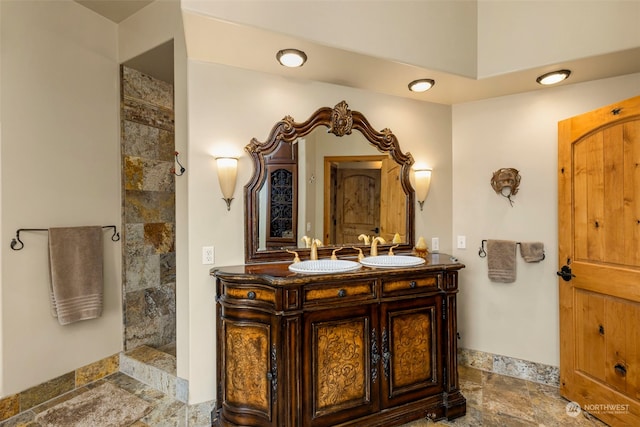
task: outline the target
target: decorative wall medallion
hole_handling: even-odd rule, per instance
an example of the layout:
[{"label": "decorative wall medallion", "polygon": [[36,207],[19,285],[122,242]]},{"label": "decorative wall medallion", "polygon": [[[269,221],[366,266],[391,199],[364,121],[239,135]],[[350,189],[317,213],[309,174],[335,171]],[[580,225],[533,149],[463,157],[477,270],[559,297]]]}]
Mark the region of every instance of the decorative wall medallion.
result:
[{"label": "decorative wall medallion", "polygon": [[508,199],[512,206],[513,202],[510,197],[517,194],[521,178],[517,169],[511,168],[501,168],[493,173],[491,181],[491,185],[496,193]]}]

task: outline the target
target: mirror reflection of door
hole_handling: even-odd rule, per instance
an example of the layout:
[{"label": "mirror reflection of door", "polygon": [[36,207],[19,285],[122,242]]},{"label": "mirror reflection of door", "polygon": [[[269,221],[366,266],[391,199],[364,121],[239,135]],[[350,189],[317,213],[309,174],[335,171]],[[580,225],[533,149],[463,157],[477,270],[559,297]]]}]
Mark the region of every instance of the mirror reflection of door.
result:
[{"label": "mirror reflection of door", "polygon": [[369,236],[383,236],[389,243],[397,232],[404,239],[406,235],[406,218],[405,195],[400,182],[400,167],[386,155],[376,156],[353,156],[325,157],[325,188],[330,190],[325,193],[324,224],[324,244],[340,245],[345,244],[361,244],[357,237],[362,234]]},{"label": "mirror reflection of door", "polygon": [[334,244],[357,244],[359,234],[374,235],[378,236],[380,216],[380,169],[354,169],[336,168],[336,188],[332,189],[337,194],[332,210],[333,221],[330,228],[331,234],[335,235]]},{"label": "mirror reflection of door", "polygon": [[382,162],[381,173],[381,189],[380,212],[380,235],[388,242],[392,241],[396,233],[399,235],[402,242],[406,242],[406,197],[401,184],[400,175],[400,165],[393,161],[390,157],[386,157]]}]

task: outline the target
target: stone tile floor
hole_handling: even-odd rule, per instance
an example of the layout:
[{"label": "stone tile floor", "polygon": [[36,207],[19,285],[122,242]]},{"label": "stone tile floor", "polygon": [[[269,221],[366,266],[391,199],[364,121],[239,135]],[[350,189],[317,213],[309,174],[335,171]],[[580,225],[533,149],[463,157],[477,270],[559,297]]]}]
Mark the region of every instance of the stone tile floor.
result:
[{"label": "stone tile floor", "polygon": [[[467,399],[467,415],[454,420],[434,422],[424,419],[406,424],[402,427],[452,426],[522,427],[583,426],[601,427],[606,425],[585,412],[575,417],[568,416],[565,409],[568,402],[559,396],[557,388],[462,366],[459,369],[461,390]],[[137,396],[151,403],[152,412],[132,425],[132,427],[178,427],[186,426],[186,405],[169,397],[121,373],[117,373],[97,382],[93,386],[100,384],[100,381],[108,381]],[[76,395],[77,391],[43,404],[21,415],[0,423],[0,427],[37,427],[34,418],[37,413]]]},{"label": "stone tile floor", "polygon": [[420,420],[407,424],[401,427],[451,426],[470,427],[482,426],[491,427],[547,427],[584,426],[601,427],[607,425],[583,411],[576,417],[567,416],[566,408],[568,401],[560,396],[558,388],[524,380],[479,370],[459,365],[460,388],[467,401],[467,411],[465,416],[449,421],[441,421],[434,423],[427,420]]},{"label": "stone tile floor", "polygon": [[158,391],[152,387],[146,385],[122,373],[118,372],[85,387],[76,390],[42,404],[5,421],[0,423],[0,427],[39,427],[38,423],[34,421],[37,414],[80,394],[107,381],[140,398],[150,403],[151,409],[150,413],[130,426],[135,427],[186,427],[186,413],[187,409],[185,404]]}]

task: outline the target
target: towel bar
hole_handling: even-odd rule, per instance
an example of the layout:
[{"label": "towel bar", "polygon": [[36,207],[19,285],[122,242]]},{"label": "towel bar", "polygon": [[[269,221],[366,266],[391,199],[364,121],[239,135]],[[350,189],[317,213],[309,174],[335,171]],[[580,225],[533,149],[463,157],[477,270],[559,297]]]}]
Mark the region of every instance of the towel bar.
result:
[{"label": "towel bar", "polygon": [[[486,239],[481,241],[481,246],[479,249],[478,254],[481,258],[485,258],[487,255],[485,248],[485,244],[487,241]],[[544,260],[546,255],[544,252],[542,255],[542,260]],[[516,242],[516,245],[520,245],[520,242]]]},{"label": "towel bar", "polygon": [[[21,228],[16,231],[16,237],[11,240],[10,246],[12,250],[20,250],[24,248],[24,243],[20,239],[20,232],[25,231],[44,231],[48,232],[48,229],[38,228]],[[103,229],[108,228],[113,228],[113,233],[110,239],[115,242],[120,240],[120,236],[115,225],[108,225],[106,226],[102,226]],[[21,246],[16,246],[19,244]]]}]

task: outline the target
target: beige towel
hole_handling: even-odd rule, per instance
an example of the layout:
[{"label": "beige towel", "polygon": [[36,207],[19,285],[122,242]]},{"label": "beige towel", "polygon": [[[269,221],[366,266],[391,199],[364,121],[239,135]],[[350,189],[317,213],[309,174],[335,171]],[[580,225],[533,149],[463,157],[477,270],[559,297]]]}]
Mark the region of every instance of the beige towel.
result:
[{"label": "beige towel", "polygon": [[102,229],[99,225],[85,227],[59,228],[49,228],[49,250],[51,281],[50,287],[52,308],[52,313],[62,326],[77,321],[96,318],[102,314],[103,292],[103,256]]},{"label": "beige towel", "polygon": [[544,244],[541,242],[521,242],[520,245],[520,253],[525,262],[530,263],[543,261],[544,257]]},{"label": "beige towel", "polygon": [[489,279],[495,282],[510,283],[516,281],[516,242],[503,240],[487,240],[487,251],[488,273]]}]

